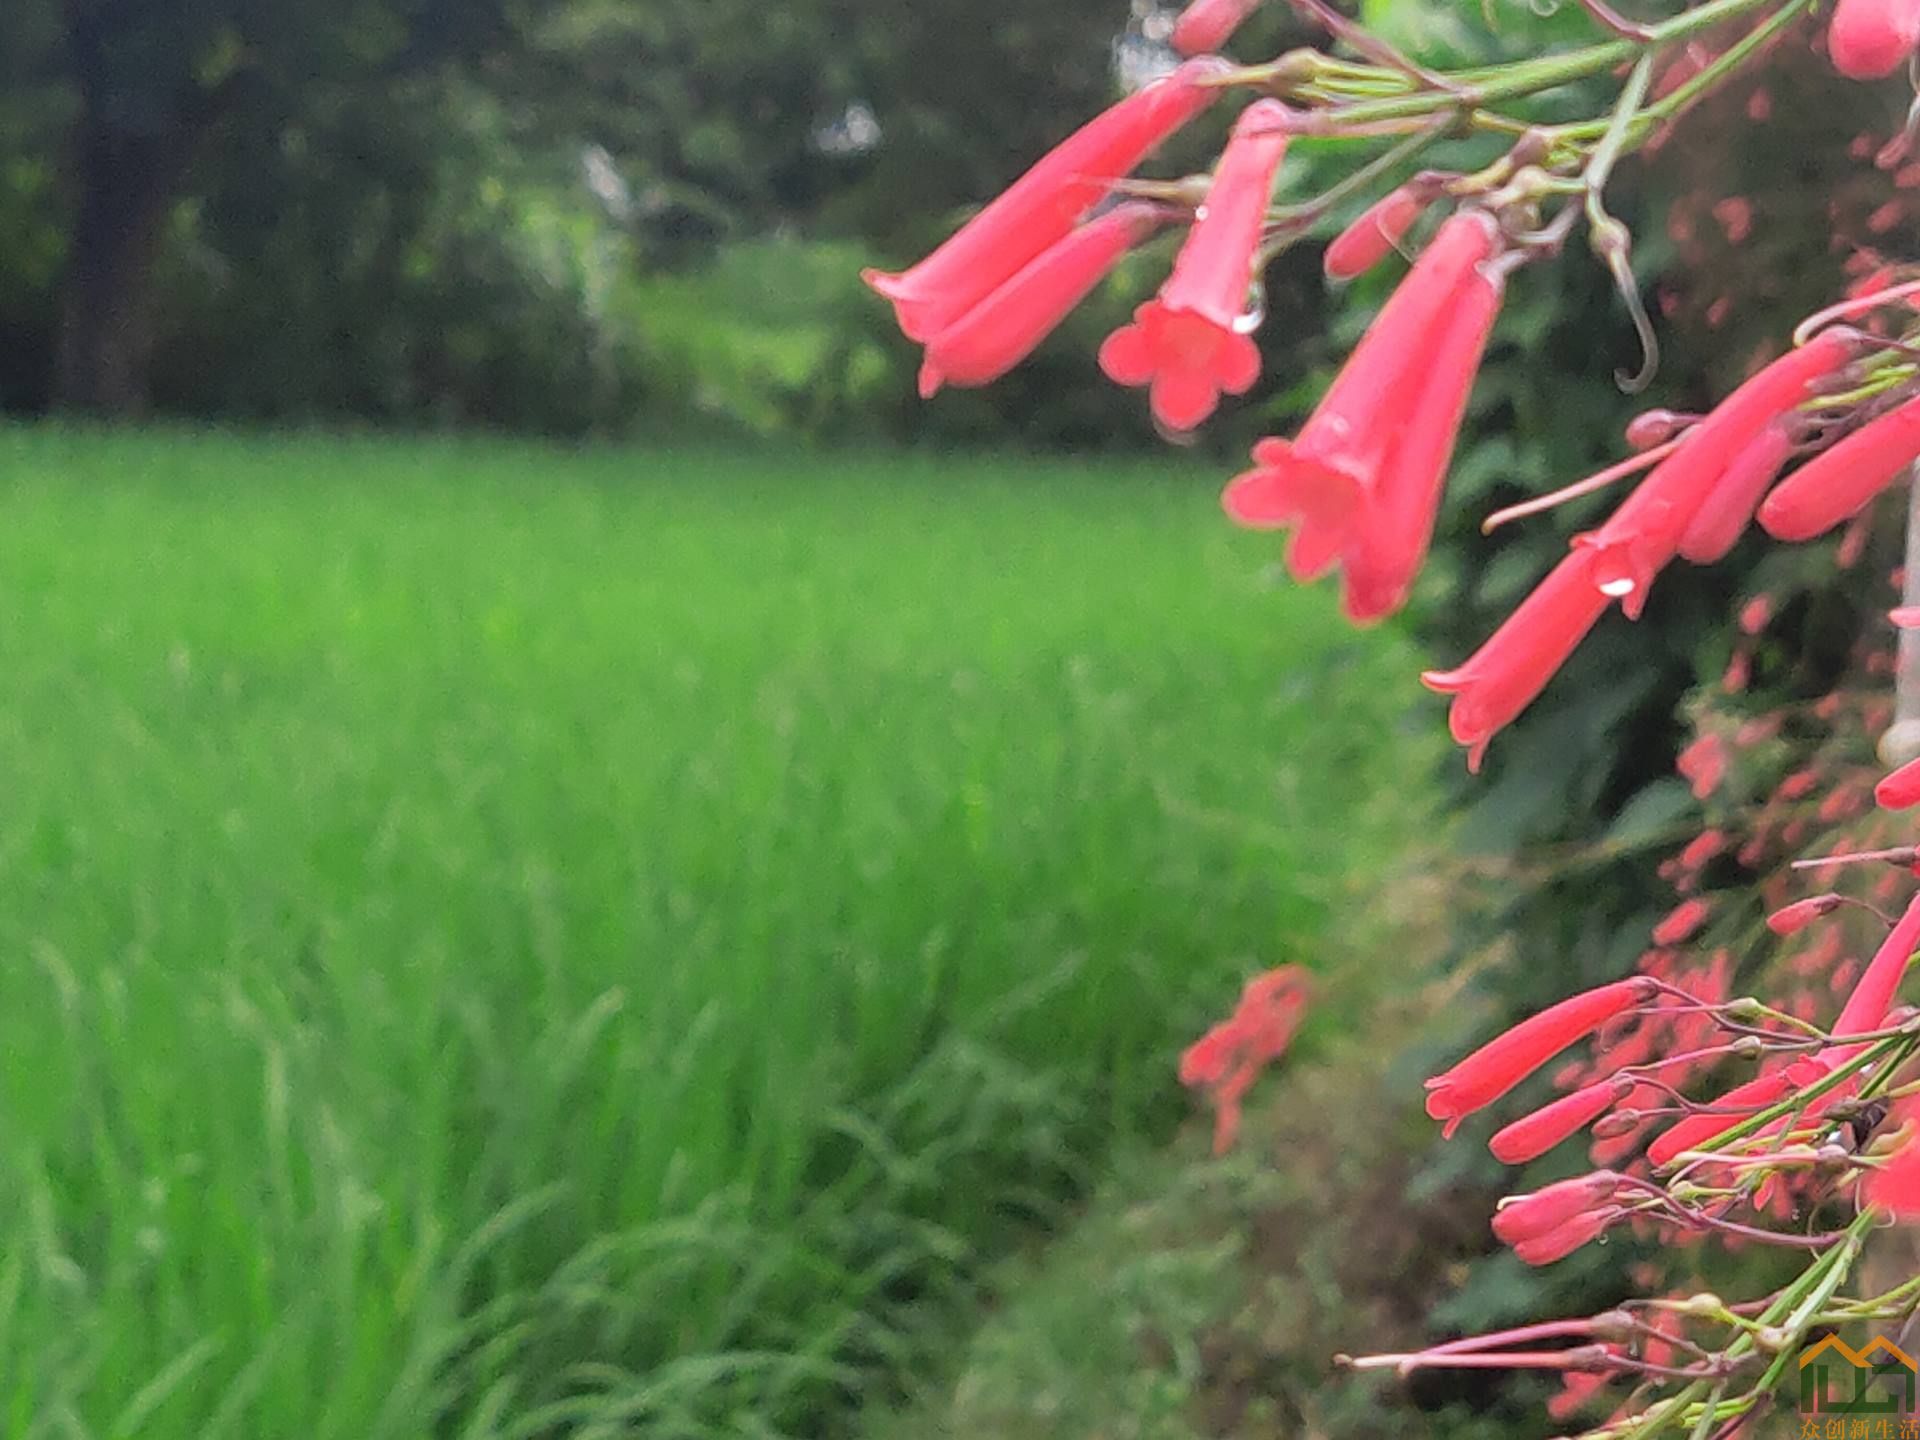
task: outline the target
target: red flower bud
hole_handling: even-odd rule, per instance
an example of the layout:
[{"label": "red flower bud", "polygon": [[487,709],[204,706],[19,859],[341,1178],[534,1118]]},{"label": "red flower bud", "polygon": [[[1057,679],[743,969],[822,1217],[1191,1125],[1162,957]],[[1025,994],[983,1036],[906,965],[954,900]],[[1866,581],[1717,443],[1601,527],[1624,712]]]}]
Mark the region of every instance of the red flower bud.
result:
[{"label": "red flower bud", "polygon": [[928,344],[918,380],[921,398],[930,398],[944,384],[973,388],[991,383],[1024,360],[1099,283],[1130,250],[1161,224],[1165,213],[1150,204],[1123,204],[1078,227],[935,336]]},{"label": "red flower bud", "polygon": [[1337,236],[1328,247],[1323,257],[1324,272],[1331,281],[1351,280],[1371,269],[1397,247],[1402,238],[1431,202],[1432,194],[1428,187],[1410,183],[1393,190],[1375,202]]},{"label": "red flower bud", "polygon": [[1222,91],[1208,82],[1230,68],[1222,60],[1194,60],[1105,111],[1057,146],[924,260],[901,274],[867,270],[861,278],[895,305],[897,322],[910,340],[928,341],[1072,231],[1078,219],[1165,139],[1213,103]]},{"label": "red flower bud", "polygon": [[1908,762],[1882,778],[1875,787],[1875,801],[1882,809],[1901,810],[1920,803],[1920,760]]},{"label": "red flower bud", "polygon": [[1915,397],[1857,429],[1792,473],[1768,495],[1758,511],[1761,525],[1777,539],[1792,541],[1808,540],[1856,514],[1920,456],[1920,397]]},{"label": "red flower bud", "polygon": [[1774,934],[1784,936],[1797,933],[1815,920],[1829,914],[1843,902],[1843,897],[1836,894],[1824,894],[1794,902],[1773,912],[1767,917],[1766,924]]},{"label": "red flower bud", "polygon": [[1563,1096],[1504,1127],[1492,1137],[1488,1146],[1495,1158],[1506,1164],[1522,1164],[1539,1157],[1593,1121],[1634,1087],[1632,1081],[1606,1078]]},{"label": "red flower bud", "polygon": [[1645,977],[1634,977],[1576,994],[1520,1022],[1458,1062],[1446,1072],[1427,1081],[1427,1114],[1446,1122],[1444,1134],[1450,1137],[1463,1117],[1493,1102],[1567,1047],[1598,1029],[1607,1020],[1643,1005],[1653,991]]},{"label": "red flower bud", "polygon": [[1217,51],[1239,26],[1260,4],[1262,0],[1191,0],[1176,22],[1171,37],[1171,45],[1180,55],[1193,56]]},{"label": "red flower bud", "polygon": [[1099,349],[1099,365],[1111,380],[1128,387],[1150,386],[1152,412],[1165,425],[1178,432],[1193,429],[1213,413],[1221,394],[1243,394],[1258,377],[1261,358],[1244,322],[1257,251],[1274,180],[1288,144],[1290,112],[1277,101],[1262,100],[1244,110],[1214,173],[1204,204],[1158,296],[1136,309],[1133,322],[1113,332]]},{"label": "red flower bud", "polygon": [[1694,898],[1682,902],[1654,927],[1651,937],[1656,945],[1669,946],[1682,943],[1696,933],[1709,917],[1710,907],[1705,900]]},{"label": "red flower bud", "polygon": [[1654,409],[1637,414],[1626,426],[1624,436],[1627,446],[1636,451],[1645,451],[1667,442],[1699,420],[1698,416],[1681,414],[1668,409]]},{"label": "red flower bud", "polygon": [[1920,42],[1920,4],[1914,0],[1839,0],[1828,28],[1828,52],[1837,70],[1847,78],[1866,80],[1882,78],[1895,72]]},{"label": "red flower bud", "polygon": [[[1830,1033],[1837,1037],[1868,1033],[1880,1028],[1889,1010],[1915,950],[1920,947],[1920,896],[1915,897],[1882,943],[1843,1008]],[[1816,1058],[1828,1061],[1842,1060],[1857,1051],[1857,1047],[1825,1047]]]},{"label": "red flower bud", "polygon": [[1608,1203],[1615,1194],[1622,1177],[1613,1171],[1601,1170],[1550,1184],[1538,1191],[1504,1200],[1493,1215],[1492,1228],[1497,1238],[1510,1245],[1539,1238],[1556,1230],[1589,1211]]},{"label": "red flower bud", "polygon": [[1586,1213],[1543,1235],[1517,1243],[1512,1247],[1515,1256],[1528,1265],[1538,1266],[1554,1263],[1586,1245],[1604,1233],[1619,1217],[1619,1212],[1612,1209],[1600,1209]]}]

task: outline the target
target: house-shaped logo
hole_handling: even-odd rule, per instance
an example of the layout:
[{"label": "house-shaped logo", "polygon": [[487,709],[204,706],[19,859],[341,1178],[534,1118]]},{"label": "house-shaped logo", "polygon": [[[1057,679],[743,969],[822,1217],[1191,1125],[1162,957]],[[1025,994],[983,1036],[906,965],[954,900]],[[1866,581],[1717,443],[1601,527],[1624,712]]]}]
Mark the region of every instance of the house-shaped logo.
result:
[{"label": "house-shaped logo", "polygon": [[1875,1336],[1857,1351],[1836,1335],[1828,1335],[1799,1355],[1800,1409],[1805,1414],[1848,1415],[1879,1415],[1912,1414],[1916,1408],[1916,1390],[1920,1388],[1920,1368],[1907,1353],[1885,1336]]}]

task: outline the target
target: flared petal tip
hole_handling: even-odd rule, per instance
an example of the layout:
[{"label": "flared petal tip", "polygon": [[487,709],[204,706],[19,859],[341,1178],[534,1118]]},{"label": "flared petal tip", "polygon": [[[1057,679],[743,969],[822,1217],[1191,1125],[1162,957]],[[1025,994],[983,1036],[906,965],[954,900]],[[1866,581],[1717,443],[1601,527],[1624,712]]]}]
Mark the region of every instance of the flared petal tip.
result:
[{"label": "flared petal tip", "polygon": [[917,383],[918,394],[923,401],[932,399],[940,390],[946,378],[930,359],[924,361],[918,372]]},{"label": "flared petal tip", "polygon": [[1471,677],[1466,669],[1462,668],[1448,671],[1429,670],[1421,672],[1419,679],[1421,684],[1434,692],[1442,694],[1455,694],[1464,689],[1470,681]]},{"label": "flared petal tip", "polygon": [[874,266],[861,269],[860,278],[868,287],[889,300],[899,300],[905,297],[907,291],[902,274],[882,271]]}]

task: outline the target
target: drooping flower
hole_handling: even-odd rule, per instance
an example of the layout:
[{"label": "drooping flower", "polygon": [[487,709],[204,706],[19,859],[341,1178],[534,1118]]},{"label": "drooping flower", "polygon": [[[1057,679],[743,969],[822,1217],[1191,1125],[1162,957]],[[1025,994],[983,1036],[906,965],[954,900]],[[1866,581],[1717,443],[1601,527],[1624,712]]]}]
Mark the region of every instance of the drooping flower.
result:
[{"label": "drooping flower", "polygon": [[1792,435],[1786,424],[1777,421],[1764,427],[1738,450],[1681,534],[1677,550],[1681,557],[1697,565],[1715,564],[1729,553],[1751,521],[1760,501],[1792,450]]},{"label": "drooping flower", "polygon": [[1920,396],[1867,423],[1799,468],[1774,488],[1759,508],[1760,523],[1774,538],[1790,541],[1808,540],[1860,512],[1880,491],[1897,479],[1920,454]]},{"label": "drooping flower", "polygon": [[1171,37],[1172,47],[1182,56],[1194,56],[1217,51],[1253,11],[1259,7],[1261,0],[1193,0],[1182,12],[1175,24]]},{"label": "drooping flower", "polygon": [[[1384,306],[1294,440],[1271,438],[1254,447],[1255,468],[1230,483],[1222,503],[1237,522],[1258,528],[1295,527],[1286,562],[1297,579],[1307,580],[1325,572],[1354,542],[1365,519],[1365,496],[1376,490],[1419,409],[1425,411],[1430,444],[1451,434],[1443,424],[1448,396],[1471,382],[1471,372],[1441,377],[1433,363],[1433,336],[1458,299],[1480,307],[1499,302],[1499,282],[1486,276],[1471,300],[1463,287],[1473,284],[1477,269],[1497,253],[1500,241],[1496,224],[1482,212],[1472,211],[1453,216],[1441,229]],[[1478,361],[1473,326],[1465,325],[1449,334],[1458,353]],[[1436,384],[1431,408],[1410,401]]]},{"label": "drooping flower", "polygon": [[1137,244],[1149,236],[1167,218],[1164,210],[1150,204],[1131,203],[1118,206],[1079,226],[929,340],[918,379],[921,398],[929,398],[945,384],[971,388],[991,383],[1022,362]]},{"label": "drooping flower", "polygon": [[1404,604],[1431,544],[1446,478],[1474,380],[1500,308],[1505,277],[1481,266],[1470,267],[1454,292],[1452,308],[1430,356],[1430,369],[1411,404],[1397,445],[1374,484],[1362,497],[1360,530],[1344,556],[1344,609],[1350,620],[1364,624],[1383,618]]},{"label": "drooping flower", "polygon": [[1489,1148],[1495,1158],[1506,1164],[1523,1164],[1542,1155],[1594,1121],[1633,1088],[1633,1081],[1610,1078],[1597,1081],[1563,1096],[1505,1126],[1490,1139]]},{"label": "drooping flower", "polygon": [[1072,231],[1079,219],[1159,144],[1209,106],[1222,93],[1214,81],[1230,68],[1223,60],[1201,59],[1187,62],[1168,75],[1114,105],[1059,144],[920,263],[897,275],[868,269],[861,278],[894,304],[898,325],[911,340],[928,341]]},{"label": "drooping flower", "polygon": [[1262,100],[1249,107],[1239,119],[1218,164],[1203,205],[1157,297],[1136,309],[1133,321],[1112,333],[1098,352],[1101,369],[1116,383],[1131,387],[1149,386],[1154,416],[1174,431],[1192,430],[1214,412],[1221,394],[1243,394],[1259,376],[1259,352],[1245,325],[1249,292],[1274,179],[1290,139],[1291,112],[1277,101]]},{"label": "drooping flower", "polygon": [[1512,1245],[1545,1236],[1595,1209],[1610,1203],[1624,1177],[1611,1170],[1599,1170],[1550,1184],[1541,1190],[1503,1200],[1492,1218],[1492,1229],[1501,1242]]},{"label": "drooping flower", "polygon": [[1595,555],[1594,580],[1608,595],[1621,597],[1627,617],[1635,619],[1643,608],[1651,581],[1678,552],[1684,534],[1739,455],[1760,432],[1810,396],[1814,385],[1834,372],[1854,354],[1860,341],[1855,332],[1833,327],[1767,365],[1735,389],[1698,424],[1687,431],[1675,452],[1649,473],[1600,528],[1576,541]]},{"label": "drooping flower", "polygon": [[1920,43],[1920,0],[1839,0],[1828,27],[1828,52],[1837,70],[1847,78],[1867,80],[1882,78],[1895,72]]},{"label": "drooping flower", "polygon": [[1490,739],[1530,704],[1593,626],[1611,601],[1594,582],[1592,553],[1577,549],[1561,561],[1471,657],[1453,671],[1424,673],[1421,679],[1430,689],[1453,696],[1448,725],[1456,742],[1468,747],[1468,767],[1477,772]]},{"label": "drooping flower", "polygon": [[1412,225],[1432,202],[1433,190],[1416,182],[1408,182],[1378,199],[1336,236],[1324,252],[1323,267],[1328,280],[1348,281],[1370,270],[1396,248]]},{"label": "drooping flower", "polygon": [[1875,785],[1875,801],[1882,809],[1895,810],[1906,809],[1920,803],[1920,759],[1902,765],[1884,777]]},{"label": "drooping flower", "polygon": [[1643,1005],[1654,991],[1646,977],[1634,977],[1576,994],[1520,1022],[1426,1083],[1428,1116],[1445,1121],[1444,1135],[1451,1137],[1462,1118],[1491,1103],[1569,1046],[1592,1033],[1610,1019]]}]

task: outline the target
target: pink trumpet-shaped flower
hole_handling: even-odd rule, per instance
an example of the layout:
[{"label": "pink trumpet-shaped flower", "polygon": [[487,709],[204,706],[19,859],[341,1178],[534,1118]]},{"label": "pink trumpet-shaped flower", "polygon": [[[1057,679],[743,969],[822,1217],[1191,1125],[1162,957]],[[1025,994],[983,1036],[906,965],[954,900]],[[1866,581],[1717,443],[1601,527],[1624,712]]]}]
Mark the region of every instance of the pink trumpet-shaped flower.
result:
[{"label": "pink trumpet-shaped flower", "polygon": [[1087,211],[1164,140],[1205,109],[1222,93],[1212,81],[1228,70],[1227,61],[1202,59],[1186,62],[1169,75],[1109,108],[1058,145],[919,264],[897,275],[868,269],[861,278],[894,304],[897,321],[909,339],[929,341],[1068,234]]},{"label": "pink trumpet-shaped flower", "polygon": [[1503,299],[1505,277],[1474,266],[1461,278],[1422,385],[1411,403],[1402,433],[1388,462],[1362,500],[1360,532],[1345,554],[1345,612],[1356,623],[1368,623],[1394,612],[1405,602],[1430,546],[1446,478],[1470,393]]},{"label": "pink trumpet-shaped flower", "polygon": [[1175,24],[1171,37],[1171,45],[1182,56],[1194,56],[1217,51],[1259,6],[1262,0],[1193,0],[1182,12]]},{"label": "pink trumpet-shaped flower", "polygon": [[1165,212],[1147,203],[1122,204],[1078,227],[929,341],[919,376],[921,398],[930,398],[944,384],[974,388],[991,383],[1023,361],[1112,270],[1132,247],[1149,236],[1165,220]]},{"label": "pink trumpet-shaped flower", "polygon": [[1506,1164],[1522,1164],[1537,1158],[1590,1124],[1634,1087],[1631,1081],[1608,1078],[1586,1086],[1561,1097],[1500,1129],[1491,1139],[1488,1146],[1495,1158]]},{"label": "pink trumpet-shaped flower", "polygon": [[1859,343],[1857,333],[1837,328],[1820,332],[1807,343],[1770,363],[1738,387],[1682,438],[1679,448],[1648,475],[1600,528],[1575,542],[1595,554],[1594,580],[1606,594],[1623,598],[1623,609],[1631,619],[1641,613],[1651,581],[1679,550],[1683,535],[1755,434],[1809,397],[1814,386],[1851,358]]},{"label": "pink trumpet-shaped flower", "polygon": [[1839,0],[1828,27],[1828,52],[1837,70],[1847,78],[1866,80],[1882,78],[1893,73],[1920,44],[1920,0]]},{"label": "pink trumpet-shaped flower", "polygon": [[1259,352],[1244,324],[1256,258],[1274,179],[1290,139],[1291,113],[1277,101],[1263,100],[1249,107],[1238,120],[1208,188],[1207,197],[1157,297],[1137,308],[1133,322],[1111,333],[1099,351],[1099,364],[1111,380],[1128,387],[1150,386],[1152,413],[1171,430],[1191,430],[1212,414],[1222,393],[1243,394],[1259,376]]},{"label": "pink trumpet-shaped flower", "polygon": [[1541,1190],[1503,1200],[1491,1220],[1494,1233],[1504,1244],[1515,1245],[1553,1233],[1591,1211],[1610,1203],[1623,1178],[1615,1171],[1601,1170],[1550,1184]]},{"label": "pink trumpet-shaped flower", "polygon": [[1881,779],[1876,786],[1874,793],[1876,802],[1882,809],[1897,810],[1909,808],[1920,803],[1920,760],[1907,762]]},{"label": "pink trumpet-shaped flower", "polygon": [[1445,1121],[1444,1135],[1451,1137],[1461,1119],[1500,1097],[1564,1049],[1598,1029],[1606,1021],[1641,1006],[1652,995],[1653,985],[1644,977],[1634,977],[1576,994],[1520,1022],[1426,1083],[1428,1116]]},{"label": "pink trumpet-shaped flower", "polygon": [[[1296,526],[1286,560],[1296,578],[1306,580],[1324,572],[1355,540],[1364,521],[1364,498],[1377,487],[1420,407],[1408,404],[1409,392],[1419,393],[1427,385],[1470,383],[1471,375],[1441,377],[1433,365],[1432,339],[1478,268],[1497,253],[1500,238],[1492,219],[1481,212],[1465,212],[1448,220],[1387,302],[1293,441],[1269,438],[1254,448],[1255,469],[1231,482],[1222,502],[1237,522],[1260,528]],[[1435,390],[1435,408],[1426,411],[1430,434],[1437,430],[1447,390]],[[1471,338],[1471,327],[1463,327],[1451,337],[1462,346]],[[1488,280],[1497,304],[1499,283]]]},{"label": "pink trumpet-shaped flower", "polygon": [[1855,515],[1920,456],[1920,397],[1915,397],[1861,427],[1792,473],[1768,495],[1759,510],[1760,523],[1774,538],[1791,541],[1807,540]]},{"label": "pink trumpet-shaped flower", "polygon": [[1593,626],[1611,601],[1594,582],[1592,553],[1578,549],[1561,561],[1481,647],[1458,668],[1445,672],[1425,672],[1420,679],[1428,688],[1454,696],[1449,716],[1450,730],[1456,742],[1467,747],[1469,769],[1478,770],[1491,737],[1515,718],[1534,699]]},{"label": "pink trumpet-shaped flower", "polygon": [[1715,564],[1729,553],[1753,518],[1757,506],[1791,452],[1793,441],[1785,423],[1769,424],[1740,448],[1682,533],[1677,552],[1692,564]]},{"label": "pink trumpet-shaped flower", "polygon": [[1432,191],[1414,182],[1393,190],[1367,208],[1330,243],[1323,257],[1324,272],[1331,281],[1351,280],[1373,268],[1398,246],[1405,234],[1432,201]]}]

